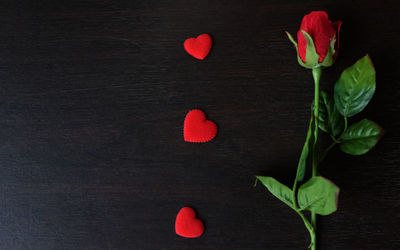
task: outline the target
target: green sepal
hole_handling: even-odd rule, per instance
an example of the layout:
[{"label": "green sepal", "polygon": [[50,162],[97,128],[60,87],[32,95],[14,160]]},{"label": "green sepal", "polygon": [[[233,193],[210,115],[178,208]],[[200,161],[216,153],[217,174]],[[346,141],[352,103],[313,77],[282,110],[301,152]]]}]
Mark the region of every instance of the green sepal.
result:
[{"label": "green sepal", "polygon": [[338,201],[339,189],[334,183],[327,179],[323,177],[319,176],[315,176],[310,179],[299,188],[297,198],[298,203],[301,210],[307,210],[315,213],[321,215],[328,215],[336,211],[338,206]]},{"label": "green sepal", "polygon": [[330,45],[328,49],[327,53],[325,57],[321,63],[322,66],[324,67],[328,67],[332,65],[335,61],[334,57],[335,53],[335,47],[336,39],[336,35],[334,35],[330,42]]},{"label": "green sepal", "polygon": [[256,177],[273,195],[286,204],[290,207],[294,209],[293,204],[293,192],[290,188],[271,177],[261,176],[256,176]]},{"label": "green sepal", "polygon": [[355,155],[361,155],[366,153],[374,147],[377,143],[384,133],[384,131],[379,125],[372,121],[365,119],[352,125],[343,133],[339,139],[341,141],[340,145],[340,149],[344,152],[348,154]]},{"label": "green sepal", "polygon": [[317,52],[316,51],[315,46],[313,40],[309,34],[303,30],[301,30],[301,31],[305,37],[307,45],[306,50],[306,62],[303,62],[299,55],[298,50],[298,45],[297,43],[291,35],[290,33],[286,32],[287,35],[289,39],[294,45],[296,49],[298,62],[300,65],[306,68],[311,69],[319,64],[319,56]]},{"label": "green sepal", "polygon": [[302,61],[302,60],[298,53],[297,54],[297,59],[299,64],[303,67],[307,68],[308,69],[312,69],[312,67],[311,67]]},{"label": "green sepal", "polygon": [[306,52],[306,60],[305,64],[312,68],[318,65],[319,63],[319,57],[320,57],[316,51],[314,43],[312,38],[306,31],[302,30],[301,31],[305,37],[307,43]]},{"label": "green sepal", "polygon": [[299,55],[299,53],[297,53],[298,63],[302,66],[306,68],[311,69],[316,66],[318,66],[319,55],[317,54],[313,40],[309,34],[303,30],[301,30],[301,31],[305,37],[305,39],[307,44],[306,51],[306,55],[305,62],[303,62]]},{"label": "green sepal", "polygon": [[294,39],[289,32],[285,31],[286,34],[291,42],[292,42],[296,49],[297,51],[298,46],[296,41]]}]

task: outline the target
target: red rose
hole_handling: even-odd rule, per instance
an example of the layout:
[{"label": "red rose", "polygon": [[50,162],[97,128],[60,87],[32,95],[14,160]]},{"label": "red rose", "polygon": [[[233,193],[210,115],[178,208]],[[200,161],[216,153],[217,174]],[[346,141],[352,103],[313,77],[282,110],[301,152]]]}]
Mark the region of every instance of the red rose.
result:
[{"label": "red rose", "polygon": [[288,36],[295,45],[297,49],[299,58],[299,63],[303,66],[310,68],[320,65],[327,67],[332,65],[335,60],[337,55],[339,42],[338,41],[339,30],[342,23],[343,22],[339,21],[333,23],[329,20],[328,15],[325,11],[314,11],[304,17],[301,24],[300,29],[297,34],[298,45],[288,33]]}]

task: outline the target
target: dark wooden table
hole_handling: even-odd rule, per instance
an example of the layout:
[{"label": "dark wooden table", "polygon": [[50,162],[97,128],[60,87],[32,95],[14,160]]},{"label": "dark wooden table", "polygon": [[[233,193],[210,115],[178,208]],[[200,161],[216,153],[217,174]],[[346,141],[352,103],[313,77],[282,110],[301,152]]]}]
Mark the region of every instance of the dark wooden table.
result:
[{"label": "dark wooden table", "polygon": [[[285,30],[296,33],[303,15],[313,10],[327,10],[333,20],[343,20],[340,55],[335,65],[322,73],[322,89],[330,91],[342,70],[367,53],[373,58],[377,72],[377,91],[371,103],[364,112],[352,120],[367,117],[381,124],[386,129],[386,135],[372,151],[363,157],[347,156],[335,148],[321,167],[321,172],[341,187],[339,210],[332,215],[319,219],[319,249],[400,249],[400,132],[400,66],[400,28],[398,24],[400,7],[397,1],[200,1],[159,1],[151,0],[104,1],[30,1],[2,0],[0,7],[0,249],[69,249],[305,249],[309,241],[309,236],[298,216],[260,185],[254,188],[254,174],[271,175],[289,185],[292,181],[306,131],[313,94],[312,74],[298,65],[293,47],[284,34]],[[186,112],[195,107],[205,110],[209,118],[219,125],[219,134],[211,143],[201,144],[184,143],[182,134],[183,120]],[[179,209],[186,205],[194,207],[207,226],[205,234],[199,239],[183,239],[174,233],[174,220]],[[209,57],[203,62],[188,56],[183,49],[183,40],[202,33],[211,33],[215,42]]]}]

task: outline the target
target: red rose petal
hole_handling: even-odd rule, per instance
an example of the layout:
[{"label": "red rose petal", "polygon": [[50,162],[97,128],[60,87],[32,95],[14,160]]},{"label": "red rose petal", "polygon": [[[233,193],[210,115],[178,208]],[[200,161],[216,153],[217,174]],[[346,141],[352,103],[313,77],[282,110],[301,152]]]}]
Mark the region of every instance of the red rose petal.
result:
[{"label": "red rose petal", "polygon": [[336,59],[339,49],[339,38],[340,28],[342,24],[342,21],[337,21],[333,23],[333,27],[335,28],[337,35],[335,46],[335,50],[334,59]]}]

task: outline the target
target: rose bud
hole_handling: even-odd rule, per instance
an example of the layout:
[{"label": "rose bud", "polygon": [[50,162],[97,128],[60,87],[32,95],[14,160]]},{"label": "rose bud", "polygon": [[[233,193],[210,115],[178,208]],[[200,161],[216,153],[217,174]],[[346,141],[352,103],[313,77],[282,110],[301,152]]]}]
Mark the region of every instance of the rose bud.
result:
[{"label": "rose bud", "polygon": [[340,20],[333,23],[329,20],[328,15],[325,11],[314,11],[307,15],[304,16],[299,30],[297,34],[298,42],[297,44],[288,32],[286,32],[290,40],[295,46],[297,51],[299,64],[306,68],[313,68],[321,66],[328,67],[334,63],[337,55],[339,44],[339,30],[342,23]]}]

